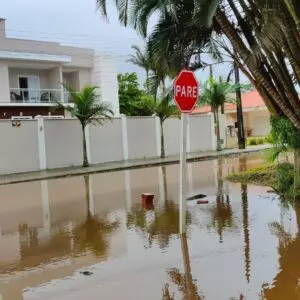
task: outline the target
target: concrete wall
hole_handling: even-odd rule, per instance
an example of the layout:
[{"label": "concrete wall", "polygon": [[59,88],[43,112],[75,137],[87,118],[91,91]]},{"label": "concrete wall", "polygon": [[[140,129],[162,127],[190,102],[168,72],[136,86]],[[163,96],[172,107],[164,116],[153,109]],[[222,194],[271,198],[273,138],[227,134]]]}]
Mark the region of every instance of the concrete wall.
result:
[{"label": "concrete wall", "polygon": [[92,78],[91,69],[84,68],[80,68],[78,72],[79,80],[79,90],[80,90],[85,86],[92,83]]},{"label": "concrete wall", "polygon": [[77,91],[81,90],[80,89],[79,78],[79,72],[77,71],[73,72],[67,73],[63,73],[63,83],[68,85],[72,85],[73,88]]},{"label": "concrete wall", "polygon": [[268,111],[255,111],[251,112],[248,112],[248,124],[250,129],[252,129],[252,136],[266,136],[270,133],[271,129],[270,120],[270,115]]},{"label": "concrete wall", "polygon": [[48,71],[48,88],[53,89],[60,89],[62,88],[61,84],[63,80],[62,79],[62,71],[61,67],[55,67]]},{"label": "concrete wall", "polygon": [[112,108],[116,116],[119,114],[119,101],[118,92],[117,69],[114,57],[108,56],[108,55],[96,54],[94,58],[94,66],[92,74],[92,83],[95,85],[101,87],[99,92],[101,96],[102,101],[111,103]]},{"label": "concrete wall", "polygon": [[128,153],[129,159],[143,158],[156,157],[157,155],[157,144],[155,126],[155,118],[151,117],[138,117],[134,118],[130,116],[127,120],[128,149]]},{"label": "concrete wall", "polygon": [[4,62],[0,62],[0,102],[9,102],[10,97],[9,82],[9,72],[7,64]]},{"label": "concrete wall", "polygon": [[90,126],[89,134],[90,138],[90,143],[91,161],[93,164],[107,162],[115,161],[119,161],[123,160],[122,135],[122,126],[120,118],[115,118],[112,122],[106,121],[103,126]]},{"label": "concrete wall", "polygon": [[203,116],[193,116],[193,115],[189,117],[190,142],[190,152],[195,152],[209,150],[213,150],[214,139],[214,135],[213,120],[212,116],[207,115]]},{"label": "concrete wall", "polygon": [[163,126],[165,141],[165,151],[166,155],[171,155],[178,154],[180,151],[180,139],[181,121],[177,118],[170,118],[165,121]]},{"label": "concrete wall", "polygon": [[0,174],[14,173],[19,172],[33,171],[39,169],[38,135],[37,134],[38,130],[36,121],[23,121],[20,127],[12,127],[12,121],[0,120],[0,135],[1,139],[0,150]]},{"label": "concrete wall", "polygon": [[[75,119],[40,119],[29,121],[21,121],[19,127],[13,127],[10,120],[0,122],[0,135],[2,139],[1,145],[0,174],[16,173],[44,169],[49,169],[82,165],[82,131],[79,122]],[[156,117],[124,117],[105,122],[101,125],[90,125],[86,132],[88,157],[91,164],[119,161],[126,159],[138,159],[159,157],[160,153],[160,126]],[[189,119],[187,148],[190,153],[215,149],[215,137],[213,133],[213,121],[212,116],[191,116]],[[174,118],[166,121],[164,125],[166,155],[178,154],[180,150],[180,120]]]},{"label": "concrete wall", "polygon": [[48,89],[50,88],[48,84],[48,70],[40,70],[36,69],[36,70],[33,69],[9,68],[9,87],[12,88],[19,88],[19,76],[39,76],[40,80],[40,88],[43,89]]},{"label": "concrete wall", "polygon": [[46,162],[47,168],[53,168],[66,167],[80,165],[82,162],[82,136],[80,124],[77,120],[60,120],[44,120],[45,136]]}]

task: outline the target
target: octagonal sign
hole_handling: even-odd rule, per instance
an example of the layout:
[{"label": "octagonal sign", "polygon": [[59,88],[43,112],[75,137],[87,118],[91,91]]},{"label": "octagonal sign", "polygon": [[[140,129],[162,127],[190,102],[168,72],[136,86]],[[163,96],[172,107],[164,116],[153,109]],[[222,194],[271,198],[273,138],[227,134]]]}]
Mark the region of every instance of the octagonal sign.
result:
[{"label": "octagonal sign", "polygon": [[179,110],[183,113],[188,113],[192,112],[198,100],[199,92],[199,86],[196,78],[193,72],[191,71],[186,70],[182,70],[176,79],[174,83],[174,99],[177,106]]}]

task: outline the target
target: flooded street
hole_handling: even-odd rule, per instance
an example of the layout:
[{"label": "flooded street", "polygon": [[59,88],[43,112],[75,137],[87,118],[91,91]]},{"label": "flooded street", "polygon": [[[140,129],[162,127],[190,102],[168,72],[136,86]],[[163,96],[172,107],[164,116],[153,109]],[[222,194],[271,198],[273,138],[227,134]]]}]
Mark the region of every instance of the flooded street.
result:
[{"label": "flooded street", "polygon": [[[140,300],[198,299],[219,300],[240,299],[241,294],[247,299],[291,300],[300,299],[299,279],[300,275],[300,207],[284,208],[273,194],[268,193],[270,188],[225,182],[219,180],[229,173],[262,165],[263,155],[254,154],[243,157],[234,157],[188,164],[188,195],[205,194],[209,204],[197,205],[195,201],[188,201],[187,234],[179,237],[179,209],[178,202],[179,180],[178,165],[133,170],[37,182],[0,186],[1,200],[0,223],[0,300],[28,300],[39,299],[48,300],[117,299]],[[143,192],[155,193],[154,207],[141,206],[141,196]]]}]

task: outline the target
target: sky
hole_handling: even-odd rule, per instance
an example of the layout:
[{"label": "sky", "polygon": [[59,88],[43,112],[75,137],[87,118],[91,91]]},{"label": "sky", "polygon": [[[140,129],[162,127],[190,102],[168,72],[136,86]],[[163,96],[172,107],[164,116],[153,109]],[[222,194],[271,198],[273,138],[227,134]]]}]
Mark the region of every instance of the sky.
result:
[{"label": "sky", "polygon": [[[142,85],[145,75],[143,70],[131,64],[126,62],[131,51],[131,46],[134,44],[143,47],[144,43],[143,38],[136,33],[134,29],[124,27],[119,24],[116,9],[112,6],[108,8],[109,17],[109,22],[103,19],[100,13],[96,8],[95,0],[0,0],[1,6],[0,17],[6,18],[6,28],[8,37],[60,42],[61,44],[74,46],[91,48],[115,56],[117,61],[118,72],[122,73],[127,72],[137,72]],[[230,65],[214,66],[214,72],[215,76],[222,76],[226,77],[230,69]],[[200,82],[205,81],[208,77],[208,70],[202,70],[197,72],[197,77]],[[151,29],[155,23],[155,20],[151,20],[149,26]],[[241,81],[246,81],[244,76]]]}]

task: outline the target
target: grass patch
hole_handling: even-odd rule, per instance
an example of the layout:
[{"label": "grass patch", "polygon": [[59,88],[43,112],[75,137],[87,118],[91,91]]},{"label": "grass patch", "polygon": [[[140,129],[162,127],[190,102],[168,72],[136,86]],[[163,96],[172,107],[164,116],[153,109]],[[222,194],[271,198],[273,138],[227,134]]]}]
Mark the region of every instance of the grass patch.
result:
[{"label": "grass patch", "polygon": [[252,184],[272,187],[276,185],[277,181],[277,170],[278,166],[275,164],[270,164],[257,168],[256,168],[249,170],[243,172],[230,174],[230,175],[226,177],[226,179],[232,182],[238,182],[248,184]]},{"label": "grass patch", "polygon": [[278,164],[273,164],[265,165],[261,167],[245,171],[237,174],[233,174],[229,175],[226,179],[233,182],[238,182],[248,184],[252,184],[262,186],[267,186],[273,189],[276,194],[279,195],[282,200],[285,200],[286,203],[292,203],[293,199],[294,185],[294,168],[292,164],[288,163],[280,163]]}]

